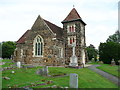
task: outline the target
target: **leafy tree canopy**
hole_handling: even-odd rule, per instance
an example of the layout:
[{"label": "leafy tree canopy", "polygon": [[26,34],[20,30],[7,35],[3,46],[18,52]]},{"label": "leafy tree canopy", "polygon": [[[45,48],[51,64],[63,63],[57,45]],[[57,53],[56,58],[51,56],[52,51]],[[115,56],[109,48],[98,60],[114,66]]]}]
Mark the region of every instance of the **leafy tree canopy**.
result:
[{"label": "leafy tree canopy", "polygon": [[115,34],[109,36],[109,38],[105,41],[108,42],[119,42],[120,44],[120,30],[117,30],[115,33]]},{"label": "leafy tree canopy", "polygon": [[3,42],[2,45],[2,58],[11,58],[11,54],[12,56],[14,52],[14,50],[16,47],[16,43],[11,41],[6,41],[8,42]]},{"label": "leafy tree canopy", "polygon": [[118,65],[118,60],[120,60],[120,44],[116,42],[108,42],[106,43],[100,43],[99,50],[99,54],[100,58],[99,59],[105,63],[108,64],[110,64],[112,59],[114,59]]},{"label": "leafy tree canopy", "polygon": [[98,51],[99,50],[95,49],[94,45],[90,44],[91,45],[86,48],[88,56],[88,59],[91,60],[92,60],[93,57],[96,61],[97,57]]}]

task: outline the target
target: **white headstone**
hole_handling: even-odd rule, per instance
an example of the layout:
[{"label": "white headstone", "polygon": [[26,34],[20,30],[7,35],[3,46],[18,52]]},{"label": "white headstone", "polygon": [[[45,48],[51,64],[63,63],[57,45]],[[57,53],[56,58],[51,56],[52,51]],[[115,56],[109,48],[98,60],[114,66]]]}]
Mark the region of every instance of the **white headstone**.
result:
[{"label": "white headstone", "polygon": [[13,73],[15,73],[15,71],[10,72]]},{"label": "white headstone", "polygon": [[21,62],[17,62],[17,67],[20,68],[21,66]]},{"label": "white headstone", "polygon": [[70,88],[78,88],[78,74],[73,73],[71,74],[70,75],[70,80],[69,85],[70,83]]}]

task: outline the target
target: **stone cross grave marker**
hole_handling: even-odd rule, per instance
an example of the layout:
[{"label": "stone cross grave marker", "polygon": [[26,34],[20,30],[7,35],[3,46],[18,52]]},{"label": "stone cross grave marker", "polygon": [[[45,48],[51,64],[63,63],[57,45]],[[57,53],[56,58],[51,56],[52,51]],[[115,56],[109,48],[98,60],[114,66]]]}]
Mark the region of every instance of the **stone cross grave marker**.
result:
[{"label": "stone cross grave marker", "polygon": [[17,67],[20,68],[21,66],[21,62],[18,61],[17,63]]},{"label": "stone cross grave marker", "polygon": [[75,50],[76,44],[72,44],[72,51],[73,53],[71,57],[70,56],[70,61],[69,66],[78,66],[78,59],[76,55],[75,54]]},{"label": "stone cross grave marker", "polygon": [[70,83],[70,88],[78,88],[78,74],[72,73],[70,75],[70,80],[69,85]]}]

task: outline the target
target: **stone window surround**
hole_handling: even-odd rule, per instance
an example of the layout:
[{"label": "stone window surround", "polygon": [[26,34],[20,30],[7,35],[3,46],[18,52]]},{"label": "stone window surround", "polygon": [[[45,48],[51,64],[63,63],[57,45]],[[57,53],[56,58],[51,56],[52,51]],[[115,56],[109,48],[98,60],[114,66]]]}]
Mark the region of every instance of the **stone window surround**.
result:
[{"label": "stone window surround", "polygon": [[[44,49],[44,43],[43,38],[39,35],[38,35],[34,38],[33,45],[33,57],[43,57]],[[39,36],[41,38],[42,46],[42,55],[35,55],[35,47],[36,41]]]},{"label": "stone window surround", "polygon": [[[68,45],[72,45],[73,43],[73,39],[75,44],[76,44],[76,36],[69,36],[68,39]],[[71,40],[72,38],[72,44],[71,42],[70,38]]]},{"label": "stone window surround", "polygon": [[75,32],[75,24],[68,24],[67,27],[67,33]]}]

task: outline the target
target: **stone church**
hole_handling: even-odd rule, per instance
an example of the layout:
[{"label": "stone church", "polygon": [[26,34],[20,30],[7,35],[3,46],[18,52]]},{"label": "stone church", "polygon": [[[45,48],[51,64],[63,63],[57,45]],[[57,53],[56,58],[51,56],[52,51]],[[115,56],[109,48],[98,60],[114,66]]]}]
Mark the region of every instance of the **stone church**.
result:
[{"label": "stone church", "polygon": [[43,65],[57,66],[60,65],[60,66],[69,65],[70,61],[70,57],[71,57],[73,53],[72,48],[72,44],[75,44],[75,54],[78,60],[77,61],[77,62],[79,66],[83,64],[85,64],[86,57],[86,53],[85,49],[86,45],[85,40],[85,23],[82,19],[78,13],[75,8],[73,8],[68,15],[62,22],[63,26],[63,28],[60,27],[44,19],[40,16],[38,16],[36,20],[30,30],[27,30],[20,38],[17,42],[17,44],[16,48],[14,52],[13,60],[16,62],[19,61],[23,63],[24,64]]}]

